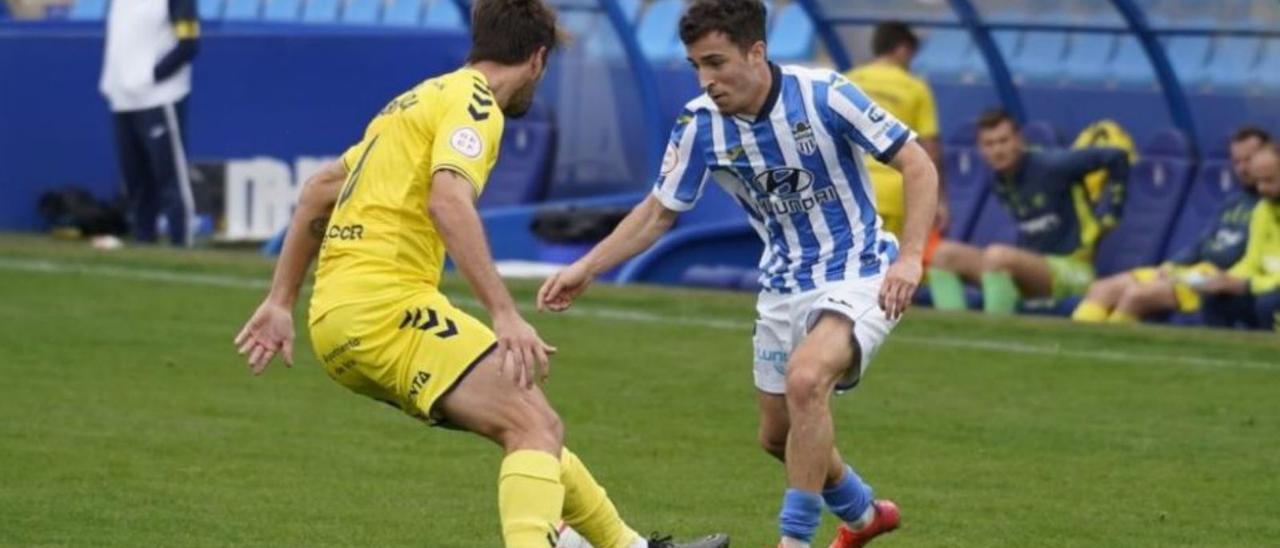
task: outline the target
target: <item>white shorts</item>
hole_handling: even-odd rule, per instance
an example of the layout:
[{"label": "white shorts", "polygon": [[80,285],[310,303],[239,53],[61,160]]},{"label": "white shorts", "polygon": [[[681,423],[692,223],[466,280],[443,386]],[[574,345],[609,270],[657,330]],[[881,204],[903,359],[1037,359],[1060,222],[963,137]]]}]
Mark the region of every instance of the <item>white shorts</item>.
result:
[{"label": "white shorts", "polygon": [[802,342],[823,311],[830,311],[847,317],[854,322],[852,336],[858,347],[860,358],[859,363],[851,364],[847,372],[837,383],[836,390],[841,391],[849,390],[857,385],[873,357],[897,322],[889,320],[879,305],[879,293],[883,280],[882,276],[842,281],[799,294],[781,294],[762,292],[757,301],[757,318],[754,337],[754,373],[755,385],[760,391],[771,394],[785,394],[787,364],[790,354]]}]

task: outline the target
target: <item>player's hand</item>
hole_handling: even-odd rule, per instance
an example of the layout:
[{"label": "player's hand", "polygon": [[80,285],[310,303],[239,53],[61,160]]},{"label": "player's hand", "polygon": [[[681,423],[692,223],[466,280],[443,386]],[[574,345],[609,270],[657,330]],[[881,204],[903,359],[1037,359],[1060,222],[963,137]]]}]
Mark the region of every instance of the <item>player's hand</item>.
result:
[{"label": "player's hand", "polygon": [[544,381],[549,375],[549,356],[555,353],[556,349],[543,341],[532,326],[515,312],[494,317],[494,330],[498,345],[497,350],[502,363],[503,373],[510,376],[520,387],[531,388],[535,382]]},{"label": "player's hand", "polygon": [[909,306],[914,296],[923,274],[922,261],[918,258],[902,256],[889,267],[882,285],[879,297],[880,306],[890,320],[898,320]]},{"label": "player's hand", "polygon": [[577,262],[556,273],[546,280],[539,290],[537,296],[537,307],[539,311],[547,311],[560,312],[569,308],[573,300],[584,292],[590,285],[594,279],[594,275],[581,262]]},{"label": "player's hand", "polygon": [[240,355],[245,356],[249,366],[254,375],[260,375],[277,353],[281,353],[286,366],[291,367],[293,362],[292,346],[294,338],[294,327],[291,310],[287,307],[268,301],[264,301],[235,338],[234,342],[238,349]]}]

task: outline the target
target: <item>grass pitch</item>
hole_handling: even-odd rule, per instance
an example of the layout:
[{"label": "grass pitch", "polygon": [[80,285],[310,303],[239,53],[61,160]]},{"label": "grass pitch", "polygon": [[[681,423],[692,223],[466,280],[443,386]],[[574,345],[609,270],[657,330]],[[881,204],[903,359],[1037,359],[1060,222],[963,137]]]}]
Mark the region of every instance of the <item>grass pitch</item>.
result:
[{"label": "grass pitch", "polygon": [[[425,428],[381,405],[346,392],[322,374],[300,327],[297,366],[252,378],[231,346],[231,338],[264,293],[270,261],[245,253],[132,250],[101,254],[76,245],[11,235],[0,242],[0,546],[500,546],[495,506],[498,450],[473,436]],[[1280,336],[1165,328],[1090,328],[1035,318],[998,319],[913,310],[891,338],[860,388],[834,402],[840,447],[881,495],[901,504],[905,526],[877,546],[1265,546],[1280,538]],[[749,295],[598,285],[573,315],[529,315],[546,339],[560,348],[547,389],[567,425],[567,440],[608,489],[629,522],[642,532],[658,528],[684,536],[720,530],[732,533],[735,546],[769,546],[776,541],[776,515],[784,483],[781,468],[756,447],[750,342],[753,298]],[[531,303],[534,283],[513,286],[521,303]],[[826,515],[818,542],[828,541],[836,522]],[[452,279],[445,290],[456,298],[467,292]]]}]

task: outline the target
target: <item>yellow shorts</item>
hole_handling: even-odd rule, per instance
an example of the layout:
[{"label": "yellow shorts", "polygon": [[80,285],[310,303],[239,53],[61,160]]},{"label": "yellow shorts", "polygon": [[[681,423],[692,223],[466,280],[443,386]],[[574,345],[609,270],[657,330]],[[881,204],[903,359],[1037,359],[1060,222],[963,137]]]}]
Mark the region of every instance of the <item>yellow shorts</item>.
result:
[{"label": "yellow shorts", "polygon": [[314,350],[331,378],[354,392],[393,405],[413,417],[437,426],[443,419],[434,408],[435,404],[458,384],[464,376],[496,347],[496,337],[486,325],[462,311],[453,307],[445,296],[434,290],[425,290],[411,297],[372,305],[362,303],[337,307],[312,320],[310,330]]},{"label": "yellow shorts", "polygon": [[[1175,280],[1171,280],[1174,295],[1180,312],[1191,313],[1198,311],[1202,305],[1199,293],[1186,283]],[[1160,279],[1159,269],[1154,267],[1145,267],[1132,270],[1131,274],[1139,283],[1144,284],[1155,282]]]}]

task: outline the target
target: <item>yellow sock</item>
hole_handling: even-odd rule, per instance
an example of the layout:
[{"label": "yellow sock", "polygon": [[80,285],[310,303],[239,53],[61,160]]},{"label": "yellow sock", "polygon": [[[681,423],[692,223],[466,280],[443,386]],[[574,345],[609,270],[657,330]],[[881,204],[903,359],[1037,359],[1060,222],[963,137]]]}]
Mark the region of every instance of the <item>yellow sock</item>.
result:
[{"label": "yellow sock", "polygon": [[1083,300],[1077,307],[1072,314],[1071,319],[1078,322],[1093,323],[1099,323],[1107,321],[1110,312],[1103,306],[1093,301]]},{"label": "yellow sock", "polygon": [[576,455],[565,447],[561,454],[561,481],[565,489],[563,520],[596,548],[622,548],[634,545],[642,537],[624,523],[604,489],[599,485]]},{"label": "yellow sock", "polygon": [[1126,324],[1136,323],[1140,320],[1135,316],[1118,310],[1111,313],[1111,314],[1107,319],[1107,323]]},{"label": "yellow sock", "polygon": [[540,451],[530,450],[520,450],[508,454],[502,462],[499,479],[499,508],[504,540],[506,548],[545,548],[556,545],[556,525],[559,521],[564,501],[565,489],[561,482],[561,465],[554,455]]}]

